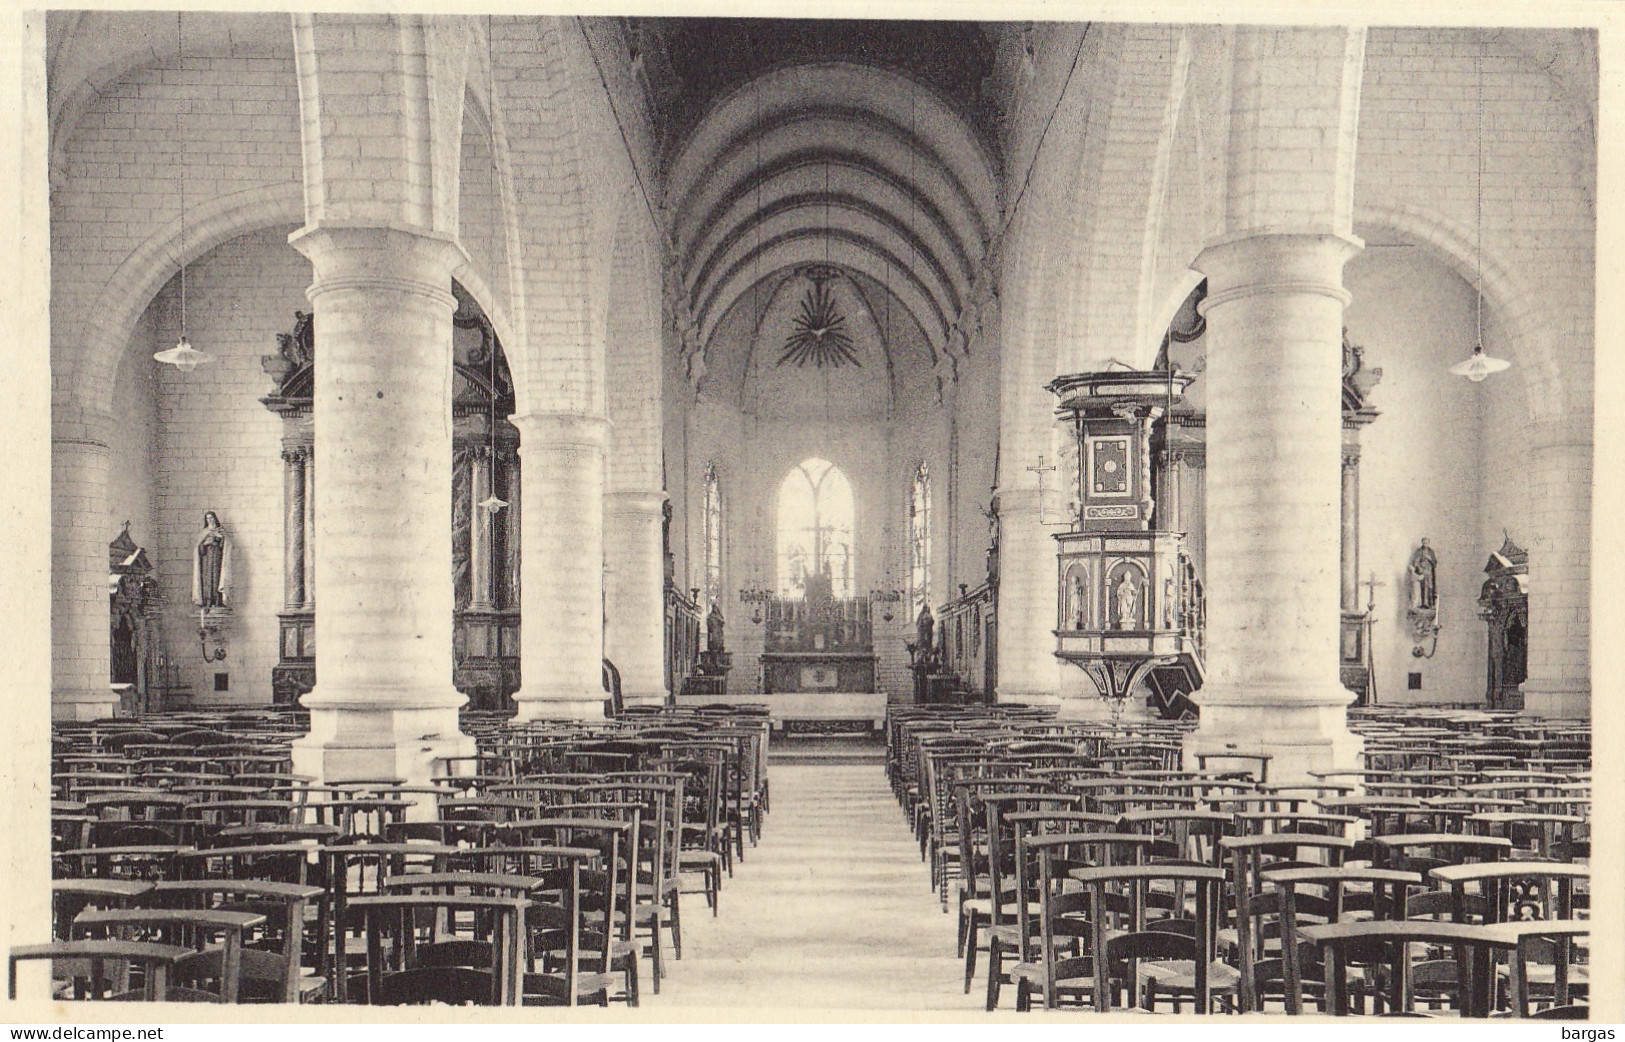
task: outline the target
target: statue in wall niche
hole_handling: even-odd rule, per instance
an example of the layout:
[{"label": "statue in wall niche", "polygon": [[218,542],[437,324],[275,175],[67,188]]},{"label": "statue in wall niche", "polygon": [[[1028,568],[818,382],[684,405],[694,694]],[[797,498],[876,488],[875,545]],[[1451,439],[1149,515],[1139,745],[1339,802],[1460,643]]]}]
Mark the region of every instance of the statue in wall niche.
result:
[{"label": "statue in wall niche", "polygon": [[1133,629],[1138,620],[1137,606],[1138,602],[1138,587],[1135,579],[1131,572],[1123,571],[1114,592],[1117,610],[1117,628],[1122,630]]},{"label": "statue in wall niche", "polygon": [[725,624],[719,603],[713,601],[707,617],[707,651],[714,653],[719,653],[725,651]]},{"label": "statue in wall niche", "polygon": [[231,539],[221,525],[216,512],[211,510],[204,513],[203,526],[194,540],[192,598],[193,604],[203,609],[227,607],[230,584]]},{"label": "statue in wall niche", "polygon": [[1436,579],[1437,557],[1428,540],[1424,537],[1410,559],[1408,568],[1410,580],[1410,607],[1419,610],[1428,610],[1437,608],[1437,586]]}]

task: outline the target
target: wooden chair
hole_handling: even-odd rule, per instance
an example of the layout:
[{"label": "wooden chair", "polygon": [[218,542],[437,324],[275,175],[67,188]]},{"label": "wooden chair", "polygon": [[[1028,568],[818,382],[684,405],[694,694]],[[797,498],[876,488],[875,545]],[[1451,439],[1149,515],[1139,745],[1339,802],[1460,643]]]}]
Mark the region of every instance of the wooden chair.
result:
[{"label": "wooden chair", "polygon": [[[262,915],[266,921],[257,942],[245,940],[240,956],[239,1001],[305,1003],[320,1000],[326,989],[325,978],[303,973],[308,928],[307,911],[315,910],[324,894],[322,887],[260,880],[219,879],[160,882],[140,898],[144,905],[199,910],[248,912]],[[224,979],[224,951],[216,949],[193,961],[191,968],[201,976]]]},{"label": "wooden chair", "polygon": [[[177,963],[192,954],[192,949],[180,946],[113,939],[54,941],[55,942],[12,947],[9,954],[8,996],[17,1001],[18,964],[25,961],[48,960],[52,963],[53,997],[80,1000],[143,1001],[168,1001],[172,994],[169,982]],[[140,988],[128,987],[132,978],[140,979]]]},{"label": "wooden chair", "polygon": [[639,955],[633,933],[636,874],[630,867],[637,847],[636,824],[631,820],[584,817],[546,818],[513,823],[500,829],[497,849],[506,852],[512,848],[573,848],[591,851],[598,859],[593,866],[579,869],[581,901],[580,962],[584,972],[603,975],[620,974],[623,983],[619,998],[632,1008],[640,1004]]},{"label": "wooden chair", "polygon": [[[1571,1008],[1572,1000],[1582,991],[1588,991],[1588,980],[1574,950],[1576,942],[1588,939],[1592,923],[1588,920],[1559,919],[1540,922],[1519,922],[1502,924],[1494,928],[1516,939],[1510,952],[1508,970],[1508,996],[1512,1016],[1524,1018],[1531,1017],[1531,999],[1536,990],[1548,991],[1552,1009]],[[1550,980],[1543,980],[1542,969],[1549,969]]]},{"label": "wooden chair", "polygon": [[[455,1005],[517,1005],[522,991],[521,960],[524,916],[530,902],[519,898],[450,894],[390,893],[354,897],[349,905],[364,918],[366,937],[366,1001],[373,1005],[440,1003]],[[426,943],[420,936],[418,914],[425,913],[432,924],[450,922],[459,911],[489,916],[492,923],[490,944],[458,947],[438,944],[438,925],[430,925]]]},{"label": "wooden chair", "polygon": [[[1217,912],[1225,876],[1218,868],[1171,864],[1151,864],[1135,866],[1074,869],[1070,874],[1085,886],[1093,911],[1092,950],[1096,953],[1095,982],[1095,1010],[1103,1012],[1111,1010],[1117,990],[1138,998],[1142,1007],[1153,1010],[1158,990],[1174,995],[1189,993],[1197,1014],[1211,1014],[1214,993],[1236,988],[1240,973],[1214,959]],[[1151,929],[1146,914],[1146,889],[1154,884],[1193,892],[1194,910],[1191,933]],[[1126,893],[1131,902],[1123,933],[1111,933],[1105,911],[1115,893]]]},{"label": "wooden chair", "polygon": [[410,865],[432,871],[444,869],[448,858],[460,852],[455,846],[423,842],[386,843],[352,842],[315,848],[324,872],[327,888],[322,947],[327,957],[323,972],[339,1002],[348,1002],[349,968],[349,941],[352,931],[364,925],[349,909],[349,902],[356,897],[377,893],[377,885],[384,878],[405,873]]},{"label": "wooden chair", "polygon": [[1266,926],[1272,921],[1278,929],[1283,910],[1279,892],[1266,887],[1261,875],[1268,869],[1315,868],[1337,868],[1355,843],[1340,837],[1292,833],[1272,833],[1255,836],[1227,836],[1217,840],[1221,855],[1227,855],[1232,905],[1220,913],[1232,913],[1239,973],[1239,1001],[1242,1012],[1252,1012],[1261,1008],[1256,992],[1255,966],[1266,955]]},{"label": "wooden chair", "polygon": [[1483,901],[1482,921],[1490,924],[1520,921],[1564,919],[1572,918],[1575,901],[1575,884],[1589,879],[1588,867],[1548,862],[1503,861],[1494,863],[1453,865],[1431,869],[1428,873],[1430,879],[1449,888],[1452,895],[1452,920],[1465,923],[1475,917],[1470,912],[1469,897],[1475,892]]},{"label": "wooden chair", "polygon": [[[596,868],[604,876],[597,851],[579,847],[525,846],[484,848],[465,852],[459,857],[477,867],[469,889],[496,885],[507,889],[509,896],[523,896],[531,902],[526,914],[522,1004],[573,1006],[591,1001],[607,1006],[611,979],[608,974],[585,972],[583,938],[612,936],[613,926],[608,917],[607,895],[599,895],[596,902],[603,918],[594,922],[591,911],[583,907],[583,870]],[[437,876],[405,876],[413,887],[438,887]],[[444,873],[445,880],[454,886],[464,885],[465,872]],[[590,960],[601,966],[605,959],[602,947]],[[513,880],[535,881],[523,888]]]},{"label": "wooden chair", "polygon": [[1422,871],[1447,865],[1499,861],[1511,850],[1511,842],[1503,838],[1441,833],[1412,833],[1393,835],[1377,835],[1371,840],[1374,856],[1371,861],[1375,867]]},{"label": "wooden chair", "polygon": [[[1244,971],[1244,983],[1250,980],[1259,1009],[1270,990],[1268,984],[1279,979],[1283,1004],[1289,1014],[1301,1014],[1306,983],[1302,931],[1306,926],[1336,924],[1352,913],[1364,912],[1377,921],[1405,918],[1407,894],[1422,883],[1420,873],[1345,866],[1264,869],[1259,878],[1278,894],[1280,953],[1278,968],[1264,959],[1254,964],[1250,974]],[[1356,948],[1345,961],[1345,974],[1365,960]],[[1323,991],[1319,1000],[1321,1012],[1327,1012],[1328,1005]],[[1312,968],[1321,968],[1317,959]]]},{"label": "wooden chair", "polygon": [[[983,837],[983,843],[973,848],[968,878],[984,896],[965,901],[965,989],[968,994],[974,977],[978,949],[983,947],[978,932],[986,926],[985,949],[989,954],[988,1008],[996,1006],[1001,975],[1000,962],[1002,948],[1016,949],[1020,941],[1018,917],[1029,913],[1026,907],[1018,912],[1014,906],[1018,898],[1017,863],[1014,828],[1006,815],[1017,812],[1074,810],[1082,801],[1077,795],[1018,789],[1008,791],[998,787],[984,790],[968,786],[961,789],[963,808],[978,804],[982,821],[969,827],[962,817],[961,829]],[[986,868],[985,892],[981,886],[980,872]]]},{"label": "wooden chair", "polygon": [[[1074,869],[1142,864],[1145,850],[1154,840],[1150,836],[1104,832],[1063,832],[1030,836],[1018,829],[1018,879],[1023,880],[1017,907],[1024,906],[1036,898],[1037,914],[1023,914],[1020,959],[1009,971],[1017,986],[1017,1010],[1030,1010],[1033,995],[1039,995],[1046,1008],[1095,1002],[1095,972],[1091,895],[1070,876]],[[989,997],[989,1008],[996,1008],[998,996],[995,991]],[[996,980],[990,967],[990,990]],[[1128,906],[1121,904],[1112,907],[1120,912]]]},{"label": "wooden chair", "polygon": [[[244,933],[266,922],[263,914],[231,911],[163,909],[91,909],[77,915],[71,928],[76,940],[91,939],[88,934],[117,934],[119,940],[142,940],[190,948],[193,954],[173,964],[175,981],[209,977],[217,982],[217,991],[209,992],[174,984],[166,997],[187,1000],[232,1003],[239,1001]],[[208,951],[215,938],[219,938],[222,948],[218,958]]]},{"label": "wooden chair", "polygon": [[1451,949],[1463,990],[1461,1009],[1463,1017],[1486,1018],[1492,1005],[1494,981],[1492,970],[1494,952],[1514,949],[1518,941],[1493,927],[1421,920],[1376,920],[1303,927],[1299,935],[1319,948],[1325,970],[1326,990],[1331,1014],[1341,1016],[1351,1013],[1348,966],[1353,952],[1384,951],[1387,986],[1387,1004],[1389,1011],[1408,1012],[1412,1006],[1410,950],[1415,944]]},{"label": "wooden chair", "polygon": [[138,844],[138,845],[89,848],[64,851],[55,859],[59,865],[66,867],[73,877],[83,878],[122,879],[151,881],[173,877],[177,857],[190,850],[189,846],[173,844]]},{"label": "wooden chair", "polygon": [[52,901],[53,937],[57,940],[69,940],[74,919],[88,908],[127,908],[137,899],[151,890],[154,884],[146,881],[114,879],[87,878],[83,879],[55,879],[52,884]]}]

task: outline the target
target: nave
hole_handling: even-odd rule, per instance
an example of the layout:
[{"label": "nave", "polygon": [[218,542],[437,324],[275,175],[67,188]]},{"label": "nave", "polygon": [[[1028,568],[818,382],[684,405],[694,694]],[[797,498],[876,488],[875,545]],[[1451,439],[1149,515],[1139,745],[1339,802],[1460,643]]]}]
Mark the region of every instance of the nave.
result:
[{"label": "nave", "polygon": [[681,972],[664,993],[673,1009],[762,1010],[824,1015],[843,1010],[944,1012],[976,1010],[976,1000],[964,995],[952,953],[954,924],[942,913],[919,870],[918,847],[892,801],[879,761],[863,763],[798,763],[773,766],[773,824],[727,891],[723,917],[694,925]]}]

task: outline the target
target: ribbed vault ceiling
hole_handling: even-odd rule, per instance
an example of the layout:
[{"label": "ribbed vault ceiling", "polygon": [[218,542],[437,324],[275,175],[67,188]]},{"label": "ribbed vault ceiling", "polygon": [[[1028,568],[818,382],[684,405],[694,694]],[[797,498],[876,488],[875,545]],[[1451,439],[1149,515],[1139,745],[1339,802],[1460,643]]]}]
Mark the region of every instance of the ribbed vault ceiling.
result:
[{"label": "ribbed vault ceiling", "polygon": [[667,199],[678,260],[701,345],[707,344],[724,314],[750,287],[803,264],[828,264],[870,277],[903,304],[938,352],[971,293],[1001,206],[995,161],[953,104],[933,89],[891,70],[844,62],[818,62],[778,68],[739,86],[714,105],[673,160],[667,181]]}]

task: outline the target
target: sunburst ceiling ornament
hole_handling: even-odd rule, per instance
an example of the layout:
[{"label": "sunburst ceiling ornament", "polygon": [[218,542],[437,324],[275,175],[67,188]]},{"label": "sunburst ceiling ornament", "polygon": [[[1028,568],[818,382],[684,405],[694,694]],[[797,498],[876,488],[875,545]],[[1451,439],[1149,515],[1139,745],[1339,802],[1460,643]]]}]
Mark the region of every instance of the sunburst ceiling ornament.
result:
[{"label": "sunburst ceiling ornament", "polygon": [[827,285],[834,274],[814,274],[810,276],[813,284],[801,302],[801,313],[792,320],[793,330],[787,338],[777,365],[792,363],[802,367],[810,362],[820,368],[826,367],[835,368],[850,364],[861,368],[852,338],[845,330],[846,319],[840,312]]}]

